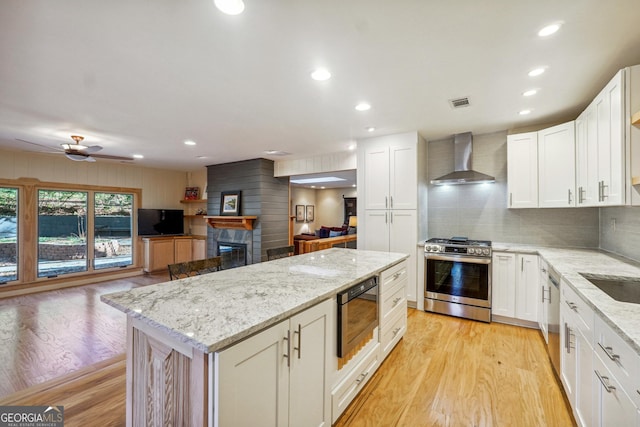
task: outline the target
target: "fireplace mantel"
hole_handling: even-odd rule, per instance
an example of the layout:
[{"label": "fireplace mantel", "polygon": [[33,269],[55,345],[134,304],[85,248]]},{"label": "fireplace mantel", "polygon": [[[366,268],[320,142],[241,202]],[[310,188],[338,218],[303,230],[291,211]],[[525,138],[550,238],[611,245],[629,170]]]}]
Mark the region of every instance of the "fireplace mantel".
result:
[{"label": "fireplace mantel", "polygon": [[253,224],[257,217],[258,216],[205,216],[206,221],[212,228],[225,229],[232,229],[253,230]]}]

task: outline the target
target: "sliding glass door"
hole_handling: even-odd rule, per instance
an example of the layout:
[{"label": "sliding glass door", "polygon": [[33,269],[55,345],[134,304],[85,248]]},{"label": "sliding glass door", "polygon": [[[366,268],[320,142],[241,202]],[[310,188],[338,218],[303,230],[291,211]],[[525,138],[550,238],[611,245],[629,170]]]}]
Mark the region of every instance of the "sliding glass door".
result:
[{"label": "sliding glass door", "polygon": [[133,264],[132,251],[132,232],[133,194],[95,192],[94,197],[94,230],[93,234],[94,240],[94,269],[101,269],[127,266]]},{"label": "sliding glass door", "polygon": [[38,277],[54,277],[63,274],[86,271],[88,267],[87,246],[87,206],[88,192],[49,190],[38,190]]},{"label": "sliding glass door", "polygon": [[0,187],[0,285],[9,282],[18,280],[18,259],[19,255],[18,246],[18,188],[12,188]]}]

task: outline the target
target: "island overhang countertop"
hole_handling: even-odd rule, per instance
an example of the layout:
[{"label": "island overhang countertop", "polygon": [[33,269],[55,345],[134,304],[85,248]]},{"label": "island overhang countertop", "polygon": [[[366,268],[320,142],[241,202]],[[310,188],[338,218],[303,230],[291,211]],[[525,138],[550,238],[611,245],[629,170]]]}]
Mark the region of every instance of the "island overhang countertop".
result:
[{"label": "island overhang countertop", "polygon": [[143,287],[101,296],[102,301],[160,331],[205,353],[211,353],[226,347],[320,302],[333,297],[339,292],[408,258],[407,254],[334,248],[326,250],[295,256]]}]

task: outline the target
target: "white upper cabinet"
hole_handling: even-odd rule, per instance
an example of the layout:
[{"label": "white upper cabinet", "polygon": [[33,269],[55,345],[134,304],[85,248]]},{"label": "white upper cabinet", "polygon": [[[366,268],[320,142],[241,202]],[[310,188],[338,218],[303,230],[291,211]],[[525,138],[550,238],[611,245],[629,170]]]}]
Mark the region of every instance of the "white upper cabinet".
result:
[{"label": "white upper cabinet", "polygon": [[507,136],[508,176],[508,208],[534,208],[538,207],[538,138],[537,132],[521,133]]},{"label": "white upper cabinet", "polygon": [[566,123],[542,130],[538,132],[538,172],[539,194],[539,207],[572,207],[576,205],[575,145],[575,122]]},{"label": "white upper cabinet", "polygon": [[578,206],[600,206],[621,205],[625,204],[625,159],[624,150],[625,142],[624,137],[625,117],[623,117],[624,105],[624,70],[620,70],[601,92],[596,97],[583,113],[576,119],[576,146],[577,156]]},{"label": "white upper cabinet", "polygon": [[375,144],[366,147],[364,153],[365,205],[365,209],[417,209],[417,145],[415,140],[404,144],[401,139],[388,145],[381,145]]}]

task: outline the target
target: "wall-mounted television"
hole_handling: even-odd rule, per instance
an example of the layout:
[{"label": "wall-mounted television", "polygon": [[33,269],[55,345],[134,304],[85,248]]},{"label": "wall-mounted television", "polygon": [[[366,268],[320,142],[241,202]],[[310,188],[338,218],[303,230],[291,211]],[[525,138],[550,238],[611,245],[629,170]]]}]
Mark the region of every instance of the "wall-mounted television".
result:
[{"label": "wall-mounted television", "polygon": [[176,235],[184,235],[184,211],[173,209],[141,209],[137,211],[138,215],[137,219],[138,231],[138,236]]}]

